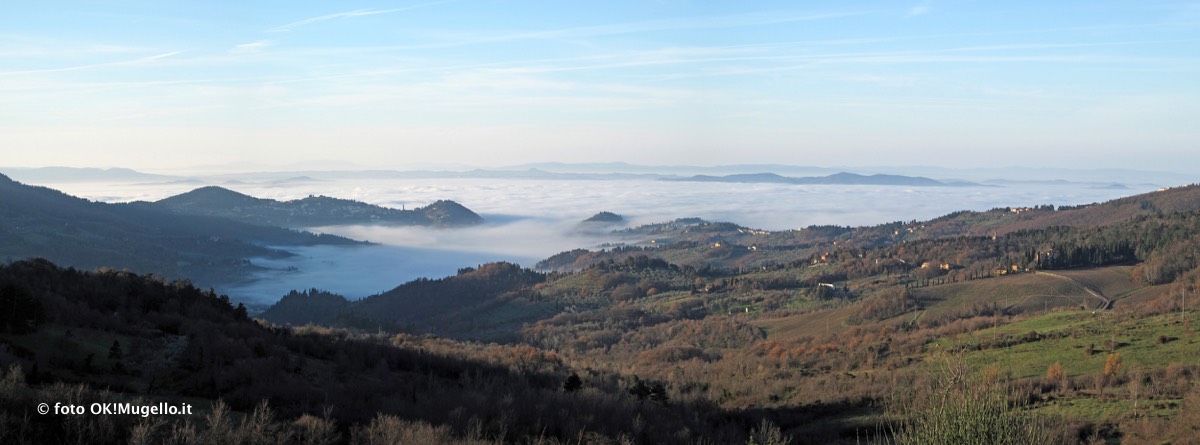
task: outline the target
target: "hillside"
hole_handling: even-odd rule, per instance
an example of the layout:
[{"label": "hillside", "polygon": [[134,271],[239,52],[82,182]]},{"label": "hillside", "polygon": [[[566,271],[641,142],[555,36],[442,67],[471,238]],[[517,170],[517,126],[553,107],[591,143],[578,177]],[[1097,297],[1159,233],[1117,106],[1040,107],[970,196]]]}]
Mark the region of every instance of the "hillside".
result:
[{"label": "hillside", "polygon": [[[1188,188],[1072,209],[1042,210],[1048,217],[1079,222],[1075,225],[1016,230],[998,237],[933,235],[940,222],[966,219],[965,211],[928,222],[898,223],[873,227],[813,227],[797,231],[772,232],[690,218],[620,230],[622,237],[647,240],[639,245],[592,251],[581,249],[560,253],[538,263],[536,268],[551,275],[524,274],[512,265],[491,264],[439,280],[420,280],[348,305],[339,314],[337,325],[396,329],[476,339],[510,340],[521,323],[543,320],[582,302],[596,306],[595,295],[607,295],[606,305],[649,291],[696,290],[695,281],[709,280],[746,291],[799,292],[803,295],[820,295],[820,283],[844,283],[848,293],[864,297],[897,285],[912,294],[912,304],[939,307],[922,315],[937,319],[972,311],[975,305],[997,305],[1020,312],[1052,308],[1109,307],[1084,291],[1094,287],[1068,281],[1071,269],[1117,266],[1125,283],[1113,290],[1113,301],[1145,291],[1147,287],[1172,283],[1200,262],[1200,258],[1172,254],[1198,245],[1200,201],[1192,201],[1200,189]],[[1100,209],[1122,209],[1150,199],[1163,199],[1160,205],[1180,212],[1162,213],[1141,205],[1123,221],[1113,216],[1099,220],[1080,213],[1099,215]],[[597,281],[559,288],[577,278],[557,279],[606,271],[626,263],[633,269],[617,274],[606,272]],[[310,318],[288,319],[268,310],[267,319],[282,323],[313,322],[328,315],[329,310],[313,307]],[[658,272],[639,278],[645,258],[676,268],[674,273]],[[1034,270],[1055,271],[1053,275],[1022,274]],[[1140,293],[1149,300],[1161,292]],[[302,305],[288,309],[303,313]],[[1012,274],[1011,279],[990,280]],[[563,295],[550,296],[558,288]]]},{"label": "hillside", "polygon": [[[33,429],[1,429],[67,436],[75,424],[21,415],[56,382],[84,383],[154,400],[184,397],[206,401],[221,399],[255,419],[255,403],[267,398],[279,418],[308,420],[267,423],[302,438],[329,404],[343,443],[370,443],[366,435],[394,431],[397,443],[697,443],[768,443],[861,444],[903,435],[908,427],[980,405],[1004,423],[1068,443],[1186,443],[1200,433],[1200,380],[1194,323],[1200,315],[1200,209],[1187,210],[1191,188],[1152,205],[1178,203],[1171,213],[1140,205],[1128,217],[1018,230],[994,236],[931,235],[929,226],[966,215],[872,227],[812,227],[798,231],[770,232],[688,218],[621,231],[646,243],[560,254],[544,262],[554,272],[535,272],[504,262],[465,268],[449,278],[417,280],[355,302],[316,289],[290,293],[262,316],[266,321],[289,325],[326,324],[326,328],[262,326],[222,298],[189,286],[114,272],[82,273],[24,260],[0,269],[0,303],[14,308],[1,321],[0,363],[17,363],[40,374],[3,408],[12,426],[29,417],[43,422]],[[113,342],[132,346],[128,361],[102,358]],[[985,426],[981,418],[959,419],[968,432]],[[92,442],[124,442],[125,437],[106,436]],[[1120,200],[1090,207],[1124,208]],[[1047,215],[1084,209],[1041,209]],[[156,370],[135,376],[132,368]]]},{"label": "hillside", "polygon": [[551,302],[534,298],[530,288],[545,280],[545,276],[508,263],[489,263],[476,268],[463,268],[457,275],[440,279],[422,279],[401,285],[389,291],[348,303],[343,298],[314,291],[288,295],[261,314],[262,319],[281,324],[300,325],[311,323],[394,331],[442,333],[468,339],[516,339],[515,333],[522,323],[534,321],[556,313],[559,308]]},{"label": "hillside", "polygon": [[294,290],[283,296],[266,311],[259,315],[262,318],[278,324],[300,326],[312,324],[331,326],[337,323],[339,313],[350,304],[345,297],[316,289],[310,289],[298,292]]},{"label": "hillside", "polygon": [[[1192,322],[1200,313],[1196,284],[1200,279],[1200,210],[1191,202],[1198,189],[1184,188],[1076,208],[956,213],[936,220],[865,227],[812,227],[798,231],[772,232],[690,218],[622,230],[620,234],[646,242],[597,251],[577,249],[540,262],[544,276],[502,264],[463,270],[458,276],[410,283],[342,309],[335,325],[528,345],[553,353],[570,364],[664,382],[669,400],[703,401],[724,410],[762,413],[798,443],[858,443],[888,419],[919,417],[928,400],[976,397],[946,390],[948,380],[1017,402],[998,408],[1017,423],[1037,416],[1050,434],[1079,438],[1065,443],[1134,438],[1155,443],[1193,437],[1189,424],[1177,422],[1200,413],[1200,383]],[[1001,221],[1012,215],[1031,226],[986,237],[931,230],[943,221]]]},{"label": "hillside", "polygon": [[624,223],[626,219],[622,216],[608,211],[601,211],[582,221],[583,224],[610,225],[616,225]]},{"label": "hillside", "polygon": [[[925,221],[901,221],[864,227],[814,226],[796,230],[764,231],[734,224],[686,218],[617,231],[623,238],[639,240],[624,248],[556,257],[554,264],[569,264],[575,269],[609,259],[618,260],[645,250],[674,264],[730,270],[831,262],[830,258],[848,255],[860,257],[859,265],[874,270],[905,269],[928,262],[955,266],[949,272],[963,274],[988,274],[987,270],[1007,262],[1006,267],[1051,259],[1057,264],[1043,264],[1052,268],[1113,265],[1148,259],[1146,243],[1161,242],[1155,232],[1176,233],[1175,227],[1192,225],[1186,215],[1200,210],[1200,186],[1185,186],[1088,205],[1057,207],[1045,205],[1016,208],[1000,208],[982,212],[962,211]],[[1129,241],[1119,246],[1100,239],[1120,236]],[[996,260],[997,249],[1007,252]],[[1061,254],[1046,256],[1053,249]]]},{"label": "hillside", "polygon": [[220,187],[208,186],[158,201],[153,205],[181,214],[223,217],[251,224],[299,228],[333,225],[367,224],[420,225],[426,226],[455,227],[475,225],[482,222],[482,218],[470,210],[455,202],[442,200],[421,208],[409,210],[400,210],[377,206],[357,201],[321,196],[313,196],[291,201],[280,201],[253,197]]},{"label": "hillside", "polygon": [[357,242],[340,237],[246,224],[215,217],[182,215],[166,212],[145,203],[111,204],[87,201],[51,189],[24,185],[0,175],[0,256],[11,259],[41,257],[63,265],[88,270],[103,267],[153,273],[172,278],[187,278],[207,287],[244,279],[257,269],[246,260],[255,257],[279,257],[290,254],[262,245],[291,246],[326,244],[350,245]]},{"label": "hillside", "polygon": [[[651,399],[625,391],[622,375],[569,367],[552,354],[530,347],[475,344],[404,335],[372,335],[316,328],[288,330],[264,326],[247,317],[245,307],[231,305],[226,296],[201,291],[186,282],[171,282],[124,272],[80,272],[37,260],[0,265],[0,304],[22,310],[2,313],[0,328],[0,443],[77,443],[100,444],[156,443],[299,444],[450,444],[491,445],[505,443],[575,444],[583,436],[593,442],[621,437],[641,443],[688,444],[693,435],[746,442],[747,426],[758,421],[757,415],[716,410],[702,404]],[[191,415],[70,415],[37,413],[38,403],[69,404],[124,402],[140,405],[190,406]],[[564,383],[573,375],[576,383],[564,391]]]},{"label": "hillside", "polygon": [[1046,205],[1016,208],[1004,208],[981,212],[960,212],[923,223],[923,227],[916,236],[924,238],[947,236],[968,236],[1001,235],[1018,231],[1043,229],[1056,226],[1069,226],[1079,228],[1106,226],[1130,220],[1140,216],[1200,211],[1200,186],[1190,185],[1131,196],[1102,203],[1074,206],[1055,207]]}]

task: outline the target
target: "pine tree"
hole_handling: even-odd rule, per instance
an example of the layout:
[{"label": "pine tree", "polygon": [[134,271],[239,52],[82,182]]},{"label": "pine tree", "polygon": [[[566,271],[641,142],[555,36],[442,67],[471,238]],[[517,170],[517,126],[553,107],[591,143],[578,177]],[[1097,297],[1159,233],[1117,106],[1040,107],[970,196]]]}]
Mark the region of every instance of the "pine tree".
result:
[{"label": "pine tree", "polygon": [[578,390],[582,387],[582,380],[576,373],[572,373],[564,382],[563,387],[564,392],[574,392]]}]

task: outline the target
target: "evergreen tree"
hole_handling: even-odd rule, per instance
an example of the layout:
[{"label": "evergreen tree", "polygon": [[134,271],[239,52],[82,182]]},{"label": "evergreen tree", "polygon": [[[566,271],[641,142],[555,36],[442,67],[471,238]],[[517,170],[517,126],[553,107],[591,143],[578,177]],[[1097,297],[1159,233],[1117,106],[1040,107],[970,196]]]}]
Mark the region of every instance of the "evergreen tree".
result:
[{"label": "evergreen tree", "polygon": [[27,291],[10,284],[0,287],[0,332],[10,332],[16,334],[24,334],[34,332],[45,319],[45,312],[40,300],[34,297]]},{"label": "evergreen tree", "polygon": [[572,373],[564,382],[563,387],[564,392],[574,392],[578,390],[582,387],[582,380],[576,373]]},{"label": "evergreen tree", "polygon": [[119,341],[115,340],[109,348],[108,357],[111,360],[119,360],[123,357],[123,353],[122,348]]}]

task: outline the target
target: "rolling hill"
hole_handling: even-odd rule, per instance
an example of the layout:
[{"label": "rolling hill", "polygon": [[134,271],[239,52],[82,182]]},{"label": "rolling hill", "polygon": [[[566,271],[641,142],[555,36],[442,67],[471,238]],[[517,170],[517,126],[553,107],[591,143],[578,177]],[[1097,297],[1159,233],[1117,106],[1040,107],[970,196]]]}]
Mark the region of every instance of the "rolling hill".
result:
[{"label": "rolling hill", "polygon": [[491,340],[502,339],[512,340],[522,323],[534,321],[557,313],[558,308],[554,303],[533,298],[532,287],[545,280],[545,275],[507,263],[489,263],[476,268],[464,268],[456,275],[439,279],[420,279],[399,286],[389,291],[350,302],[340,297],[315,290],[289,294],[261,314],[262,318],[280,324],[301,325],[312,323],[373,329],[399,330],[438,333],[466,338]]},{"label": "rolling hill", "polygon": [[357,201],[321,196],[310,196],[302,199],[287,201],[257,198],[216,186],[208,186],[157,201],[153,205],[181,214],[223,217],[251,224],[299,228],[333,225],[370,224],[415,225],[446,227],[461,227],[479,224],[483,221],[481,217],[465,207],[453,201],[441,200],[424,207],[410,210],[400,210],[377,206]]},{"label": "rolling hill", "polygon": [[[944,402],[988,403],[993,416],[1067,443],[1189,443],[1200,430],[1200,379],[1194,322],[1200,311],[1196,283],[1200,283],[1200,211],[1191,200],[1199,190],[1193,187],[1076,208],[1029,208],[957,213],[941,218],[862,227],[822,226],[778,233],[688,218],[621,231],[646,243],[562,254],[548,261],[554,271],[541,273],[503,262],[463,268],[454,277],[416,280],[356,302],[314,289],[290,293],[262,316],[285,327],[259,324],[218,296],[111,271],[83,274],[34,261],[0,267],[0,301],[21,310],[7,312],[0,337],[0,359],[36,368],[47,382],[26,391],[53,391],[52,382],[73,378],[133,395],[223,399],[254,421],[242,425],[271,425],[300,439],[327,404],[348,432],[330,440],[359,444],[392,430],[398,443],[714,443],[882,443],[906,427],[946,413]],[[126,363],[153,371],[138,376],[99,356],[115,341],[137,346]],[[957,220],[1013,229],[973,236],[942,223]],[[254,404],[265,399],[289,421],[275,423]],[[23,396],[8,409],[27,414],[32,396]],[[962,428],[975,432],[986,419],[965,419]],[[179,430],[148,425],[154,438]],[[40,317],[31,296],[52,310]],[[57,422],[37,434],[56,434]]]},{"label": "rolling hill", "polygon": [[[0,304],[9,309],[19,302],[22,310],[0,312],[0,443],[81,443],[110,445],[134,443],[269,444],[432,444],[491,445],[505,443],[573,444],[585,435],[593,440],[635,434],[640,443],[689,444],[691,436],[726,437],[744,443],[746,433],[740,425],[757,421],[756,415],[704,407],[649,401],[626,392],[620,375],[570,367],[554,356],[528,346],[466,343],[412,335],[372,336],[350,331],[320,328],[280,329],[249,318],[244,307],[232,305],[227,297],[183,283],[167,283],[158,278],[113,271],[84,272],[61,268],[42,259],[0,264]],[[45,401],[54,404],[128,403],[136,407],[168,405],[190,411],[177,415],[66,415],[35,411]],[[571,374],[580,383],[569,392],[563,387]]]},{"label": "rolling hill", "polygon": [[247,258],[288,256],[287,252],[262,246],[294,246],[324,244],[353,245],[359,242],[336,236],[320,235],[281,228],[258,226],[210,216],[179,215],[146,203],[110,204],[90,201],[68,195],[49,188],[24,185],[0,174],[0,256],[11,259],[42,257],[63,265],[88,270],[104,267],[150,273],[176,279],[186,278],[207,286],[233,282],[247,277],[256,269]]}]

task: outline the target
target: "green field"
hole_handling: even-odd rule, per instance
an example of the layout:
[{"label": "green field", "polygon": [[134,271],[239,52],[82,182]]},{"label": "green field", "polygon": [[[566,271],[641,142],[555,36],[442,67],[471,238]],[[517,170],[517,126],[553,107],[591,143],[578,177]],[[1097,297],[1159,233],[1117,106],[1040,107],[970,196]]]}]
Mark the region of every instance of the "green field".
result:
[{"label": "green field", "polygon": [[[1098,374],[1103,371],[1107,355],[1114,352],[1120,354],[1123,370],[1129,372],[1164,367],[1173,363],[1191,364],[1200,362],[1200,336],[1188,332],[1178,313],[1140,318],[1126,318],[1115,313],[1086,311],[1055,312],[953,338],[943,338],[928,345],[928,350],[967,348],[963,358],[977,371],[992,364],[1016,378],[1044,376],[1048,367],[1055,362],[1060,362],[1068,376]],[[988,348],[1006,338],[1020,343],[1008,347]],[[1033,332],[1047,338],[1034,341],[1017,340]],[[1193,311],[1186,314],[1191,320],[1200,317],[1200,313]],[[1117,345],[1115,349],[1110,349],[1109,344]]]}]

